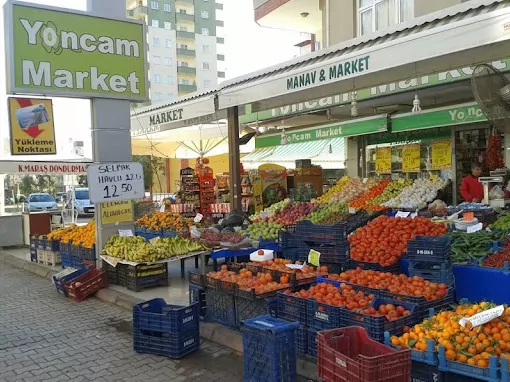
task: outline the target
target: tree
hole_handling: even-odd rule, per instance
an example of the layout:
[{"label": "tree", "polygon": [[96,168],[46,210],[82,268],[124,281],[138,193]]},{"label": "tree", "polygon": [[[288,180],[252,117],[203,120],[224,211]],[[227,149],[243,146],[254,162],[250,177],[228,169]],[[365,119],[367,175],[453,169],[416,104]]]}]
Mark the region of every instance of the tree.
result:
[{"label": "tree", "polygon": [[36,188],[36,184],[32,175],[25,175],[22,179],[19,188],[20,193],[26,196],[27,196],[32,193],[33,193]]},{"label": "tree", "polygon": [[159,176],[160,173],[165,171],[165,166],[161,158],[156,157],[152,156],[138,156],[133,156],[133,161],[137,162],[142,164],[144,173],[144,180],[145,188],[148,192],[152,190],[152,186],[155,180],[157,181],[160,189],[162,190],[161,180]]},{"label": "tree", "polygon": [[48,180],[46,176],[42,175],[37,175],[36,179],[37,184],[37,188],[38,192],[44,192],[47,190],[48,186]]},{"label": "tree", "polygon": [[78,185],[80,185],[82,187],[88,187],[88,179],[86,175],[79,175],[78,178]]}]

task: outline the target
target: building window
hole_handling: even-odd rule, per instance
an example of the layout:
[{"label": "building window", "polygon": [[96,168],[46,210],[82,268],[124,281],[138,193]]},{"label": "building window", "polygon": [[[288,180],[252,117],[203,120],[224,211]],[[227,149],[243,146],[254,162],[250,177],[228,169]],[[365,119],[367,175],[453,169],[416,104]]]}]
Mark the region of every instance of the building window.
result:
[{"label": "building window", "polygon": [[165,57],[165,65],[167,66],[171,66],[172,64],[172,58],[168,57]]},{"label": "building window", "polygon": [[409,21],[414,17],[414,0],[358,0],[359,20],[359,33],[362,35],[387,28],[397,24]]},{"label": "building window", "polygon": [[189,80],[185,79],[181,79],[183,80],[179,80],[179,84],[184,85],[188,85],[190,84]]},{"label": "building window", "polygon": [[168,84],[172,84],[173,82],[173,77],[171,76],[166,76],[166,83]]},{"label": "building window", "polygon": [[152,63],[156,65],[159,65],[160,63],[160,57],[158,56],[153,56]]},{"label": "building window", "polygon": [[165,39],[165,48],[171,48],[172,46],[172,41],[169,39]]},{"label": "building window", "polygon": [[210,66],[208,62],[203,62],[203,70],[210,70]]},{"label": "building window", "polygon": [[164,11],[167,12],[171,12],[171,5],[167,3],[165,3],[164,6]]},{"label": "building window", "polygon": [[151,9],[156,10],[160,9],[159,8],[159,2],[157,1],[151,1]]},{"label": "building window", "polygon": [[208,88],[211,87],[211,80],[204,80],[204,88]]},{"label": "building window", "polygon": [[164,24],[164,29],[170,30],[172,29],[172,25],[171,22],[169,22],[165,21]]},{"label": "building window", "polygon": [[174,99],[174,95],[171,93],[167,93],[167,101],[173,101]]},{"label": "building window", "polygon": [[180,49],[186,49],[187,51],[188,47],[188,46],[184,44],[180,44]]},{"label": "building window", "polygon": [[188,32],[187,27],[183,26],[179,26],[179,31],[182,31],[187,32],[187,30]]},{"label": "building window", "polygon": [[155,28],[159,28],[159,20],[153,19],[151,22],[151,26]]},{"label": "building window", "polygon": [[158,92],[155,92],[154,95],[153,99],[155,100],[153,101],[160,101],[162,97],[162,94]]},{"label": "building window", "polygon": [[207,28],[202,28],[201,31],[202,35],[207,36],[209,36],[209,29]]},{"label": "building window", "polygon": [[153,37],[153,46],[158,47],[160,46],[160,39],[156,37]]},{"label": "building window", "polygon": [[207,10],[203,10],[202,12],[201,10],[201,17],[205,19],[208,19],[209,17],[209,12]]},{"label": "building window", "polygon": [[210,46],[208,45],[203,45],[203,53],[210,53]]},{"label": "building window", "polygon": [[154,74],[153,77],[153,82],[158,83],[160,82],[160,75],[158,74]]},{"label": "building window", "polygon": [[180,62],[179,66],[184,67],[188,67],[189,66],[188,62]]}]

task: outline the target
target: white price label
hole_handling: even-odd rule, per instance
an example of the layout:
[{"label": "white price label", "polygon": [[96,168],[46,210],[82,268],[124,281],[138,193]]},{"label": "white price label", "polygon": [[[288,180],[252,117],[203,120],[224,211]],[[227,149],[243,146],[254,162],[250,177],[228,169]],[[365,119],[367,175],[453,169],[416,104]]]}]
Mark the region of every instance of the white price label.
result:
[{"label": "white price label", "polygon": [[367,183],[368,179],[369,178],[363,178],[362,182],[363,184]]},{"label": "white price label", "polygon": [[410,212],[398,211],[395,216],[396,217],[403,218],[407,218],[410,214]]},{"label": "white price label", "polygon": [[466,327],[467,322],[471,323],[472,327],[474,328],[489,322],[496,318],[501,316],[505,309],[503,305],[500,305],[496,307],[479,313],[467,318],[460,318],[459,323],[462,327]]},{"label": "white price label", "polygon": [[349,207],[349,214],[354,214],[356,213],[356,209],[352,207]]},{"label": "white price label", "polygon": [[143,198],[145,194],[143,169],[142,164],[134,162],[124,162],[120,163],[94,164],[87,167],[87,174],[89,187],[90,199],[92,203],[126,200],[139,199]]},{"label": "white price label", "polygon": [[413,213],[409,216],[413,219],[419,215],[415,212],[416,213]]},{"label": "white price label", "polygon": [[128,229],[120,229],[118,230],[119,236],[124,237],[132,237],[134,236],[132,230]]},{"label": "white price label", "polygon": [[482,222],[477,224],[473,225],[467,227],[467,233],[473,233],[482,230],[483,226]]},{"label": "white price label", "polygon": [[203,215],[199,213],[198,212],[194,219],[195,224],[196,223],[198,223],[203,219]]}]

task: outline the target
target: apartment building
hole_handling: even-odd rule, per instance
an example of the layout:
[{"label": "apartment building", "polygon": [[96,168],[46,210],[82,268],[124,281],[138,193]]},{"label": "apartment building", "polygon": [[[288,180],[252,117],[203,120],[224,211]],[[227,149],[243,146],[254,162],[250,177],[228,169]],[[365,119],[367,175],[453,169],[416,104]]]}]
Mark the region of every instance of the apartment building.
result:
[{"label": "apartment building", "polygon": [[262,26],[309,33],[315,36],[315,41],[323,47],[332,45],[404,22],[469,0],[253,0],[255,21]]},{"label": "apartment building", "polygon": [[150,91],[151,104],[175,101],[179,97],[191,93],[216,88],[218,80],[225,77],[224,61],[225,57],[222,51],[224,42],[222,14],[223,4],[217,0],[126,0],[127,17],[145,21],[148,26],[147,44],[148,48]]}]

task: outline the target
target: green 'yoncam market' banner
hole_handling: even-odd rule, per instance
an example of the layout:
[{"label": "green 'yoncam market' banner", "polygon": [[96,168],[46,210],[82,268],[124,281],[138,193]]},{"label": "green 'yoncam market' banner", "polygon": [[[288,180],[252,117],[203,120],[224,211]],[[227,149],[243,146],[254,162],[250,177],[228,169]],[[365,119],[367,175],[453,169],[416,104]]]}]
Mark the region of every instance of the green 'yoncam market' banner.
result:
[{"label": "green 'yoncam market' banner", "polygon": [[25,93],[88,98],[97,97],[143,101],[147,100],[148,88],[146,60],[145,25],[139,21],[115,20],[97,17],[78,12],[8,1],[5,7],[5,29],[8,63],[8,91],[14,93]]},{"label": "green 'yoncam market' banner", "polygon": [[[359,135],[381,132],[387,131],[387,117],[378,117],[380,118],[365,119],[343,123],[339,123],[322,126],[304,130],[292,131],[287,134],[287,144],[297,143],[301,143],[326,139],[331,139]],[[255,148],[274,147],[281,145],[281,135],[278,134],[256,137],[255,144]]]}]

